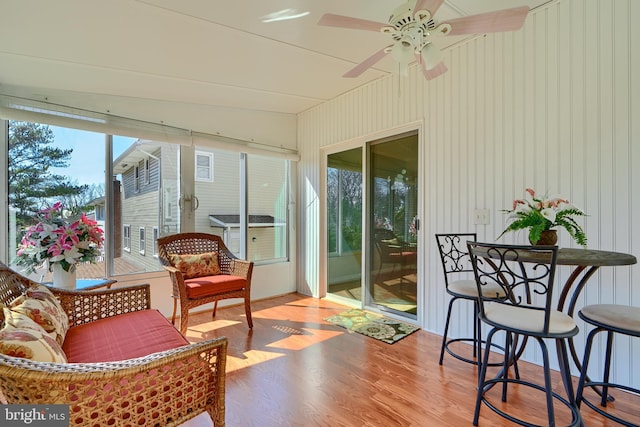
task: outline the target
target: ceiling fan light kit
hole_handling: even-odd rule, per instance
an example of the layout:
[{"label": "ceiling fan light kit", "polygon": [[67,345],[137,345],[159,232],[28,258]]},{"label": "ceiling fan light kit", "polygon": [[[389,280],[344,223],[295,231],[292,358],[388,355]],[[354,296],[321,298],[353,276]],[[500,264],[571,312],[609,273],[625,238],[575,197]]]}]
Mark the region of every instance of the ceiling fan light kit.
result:
[{"label": "ceiling fan light kit", "polygon": [[318,25],[374,31],[380,31],[391,36],[393,44],[382,49],[346,73],[344,77],[357,77],[380,60],[387,54],[391,54],[401,75],[406,76],[410,64],[415,60],[419,61],[424,77],[429,80],[436,77],[447,71],[441,51],[432,39],[440,36],[470,34],[479,34],[491,32],[513,31],[521,28],[530,8],[525,6],[454,19],[447,22],[439,23],[433,18],[444,0],[410,0],[394,9],[387,24],[339,15],[326,14],[319,20]]}]

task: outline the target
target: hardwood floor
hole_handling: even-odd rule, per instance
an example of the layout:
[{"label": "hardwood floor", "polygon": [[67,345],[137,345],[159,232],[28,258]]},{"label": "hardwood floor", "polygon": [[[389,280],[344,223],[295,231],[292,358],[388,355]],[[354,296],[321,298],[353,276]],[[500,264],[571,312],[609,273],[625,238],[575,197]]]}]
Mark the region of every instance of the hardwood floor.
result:
[{"label": "hardwood floor", "polygon": [[[228,427],[343,426],[472,426],[477,371],[475,367],[446,355],[443,366],[438,365],[441,337],[421,330],[391,345],[346,330],[322,320],[347,309],[340,305],[317,299],[292,294],[253,303],[254,330],[248,330],[242,305],[220,309],[215,320],[211,320],[211,312],[191,314],[187,336],[191,342],[224,335],[229,339],[226,385],[226,419]],[[546,411],[542,397],[530,391],[510,387],[507,407],[514,415],[542,425],[546,425]],[[617,390],[611,407],[640,424],[639,400]],[[512,425],[483,405],[479,426]],[[586,426],[614,426],[584,405],[581,410]],[[521,376],[528,378],[541,378],[541,367],[521,362]],[[566,425],[568,411],[557,404],[559,425]],[[559,375],[554,371],[555,390],[561,390]],[[498,397],[495,401],[503,407]]]}]

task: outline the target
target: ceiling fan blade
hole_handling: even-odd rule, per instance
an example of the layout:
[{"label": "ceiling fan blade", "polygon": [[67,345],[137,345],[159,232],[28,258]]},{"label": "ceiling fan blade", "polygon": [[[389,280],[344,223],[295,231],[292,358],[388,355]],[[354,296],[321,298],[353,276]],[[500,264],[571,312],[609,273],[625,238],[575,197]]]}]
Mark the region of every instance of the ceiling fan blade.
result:
[{"label": "ceiling fan blade", "polygon": [[318,25],[354,29],[365,30],[379,32],[381,28],[389,25],[372,21],[328,13],[322,16],[318,22]]},{"label": "ceiling fan blade", "polygon": [[343,77],[357,77],[361,75],[365,71],[383,58],[387,53],[388,47],[385,47],[372,55],[368,58],[343,75]]},{"label": "ceiling fan blade", "polygon": [[464,17],[450,20],[445,22],[451,25],[451,29],[447,35],[457,35],[478,34],[494,32],[511,31],[520,29],[523,25],[529,10],[527,6],[513,8]]},{"label": "ceiling fan blade", "polygon": [[414,13],[419,10],[428,10],[431,14],[432,18],[434,16],[439,8],[443,4],[444,0],[418,0],[414,9]]},{"label": "ceiling fan blade", "polygon": [[441,62],[433,68],[429,70],[423,67],[422,70],[424,77],[428,80],[430,80],[448,71],[448,69],[444,63],[445,62]]}]

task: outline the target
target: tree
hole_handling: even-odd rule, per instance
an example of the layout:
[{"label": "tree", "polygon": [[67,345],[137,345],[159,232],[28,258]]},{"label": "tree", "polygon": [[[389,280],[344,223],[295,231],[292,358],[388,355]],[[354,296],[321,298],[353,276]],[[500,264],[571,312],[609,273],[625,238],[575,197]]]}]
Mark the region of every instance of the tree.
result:
[{"label": "tree", "polygon": [[59,198],[62,202],[67,210],[68,210],[73,214],[79,214],[83,212],[87,213],[93,210],[95,207],[89,204],[95,199],[106,196],[104,183],[96,183],[84,185],[79,185],[77,180],[72,180],[71,184],[82,188],[82,191],[76,194],[67,195]]},{"label": "tree", "polygon": [[53,173],[50,168],[61,168],[68,167],[72,149],[62,149],[54,146],[54,135],[49,126],[30,122],[17,122],[11,121],[9,128],[9,163],[8,167],[9,193],[9,204],[17,209],[17,220],[19,225],[26,225],[34,214],[45,206],[52,199],[63,198],[79,194],[85,190],[86,186],[73,184],[68,177]]}]

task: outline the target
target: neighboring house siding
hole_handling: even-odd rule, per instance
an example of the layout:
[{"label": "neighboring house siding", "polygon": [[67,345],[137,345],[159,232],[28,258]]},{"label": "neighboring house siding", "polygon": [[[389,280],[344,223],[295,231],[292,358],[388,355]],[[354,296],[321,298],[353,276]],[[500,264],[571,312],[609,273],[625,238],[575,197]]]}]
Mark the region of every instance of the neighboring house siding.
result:
[{"label": "neighboring house siding", "polygon": [[[199,207],[195,214],[195,229],[199,231],[211,232],[209,220],[209,215],[214,214],[238,214],[240,210],[239,198],[240,198],[240,166],[239,154],[230,152],[216,151],[214,155],[214,182],[207,182],[195,181],[195,192],[199,200]],[[198,151],[207,152],[207,150],[198,147]]]},{"label": "neighboring house siding", "polygon": [[[221,151],[214,151],[214,182],[195,181],[196,194],[199,200],[199,207],[195,214],[195,226],[197,230],[223,235],[223,229],[211,227],[208,215],[240,214],[240,154]],[[274,215],[279,222],[284,223],[286,219],[286,212],[274,212],[274,200],[280,200],[287,195],[282,183],[286,181],[280,160],[276,160],[277,164],[272,164],[273,160],[253,155],[249,155],[248,167],[252,178],[249,182],[249,203],[248,210],[250,215]],[[281,253],[284,242],[274,240],[275,232],[274,227],[251,227],[248,232],[248,258],[259,260],[287,256]],[[234,228],[231,233],[233,237],[229,245],[232,251],[239,253],[239,228]],[[207,149],[197,149],[206,153]]]},{"label": "neighboring house siding", "polygon": [[161,148],[155,153],[161,160],[160,168],[154,167],[154,173],[158,174],[158,178],[161,182],[161,195],[162,200],[160,214],[160,219],[161,223],[159,227],[160,235],[172,234],[178,232],[179,218],[179,202],[178,204],[179,190],[178,166],[179,158],[179,146],[172,144],[163,144]]},{"label": "neighboring house siding", "polygon": [[[161,149],[158,148],[151,153],[152,155],[135,163],[139,168],[139,189],[135,192],[135,164],[122,174],[123,187],[122,200],[122,223],[130,226],[130,250],[122,253],[123,258],[138,267],[143,271],[155,271],[159,269],[159,264],[157,258],[153,256],[153,227],[158,227],[159,209],[159,193],[161,172],[159,159],[161,155]],[[140,242],[140,227],[144,228],[145,237],[143,247]],[[147,180],[145,174],[145,163],[147,159],[149,167]]]},{"label": "neighboring house siding", "polygon": [[[149,157],[149,181],[147,182],[145,178],[145,160],[139,161],[136,165],[132,165],[126,172],[122,174],[124,194],[125,200],[131,197],[157,191],[159,187],[160,174],[159,165],[159,160]],[[138,166],[139,174],[139,186],[137,192],[135,188],[135,166]],[[159,150],[152,154],[157,156],[161,155]]]},{"label": "neighboring house siding", "polygon": [[[158,225],[158,192],[145,194],[132,198],[124,200],[122,208],[122,219],[123,223],[131,226],[131,244],[129,252],[123,252],[123,257],[127,260],[142,268],[142,271],[154,271],[159,269],[159,264],[157,258],[153,257],[153,227]],[[139,227],[145,227],[145,244],[144,248],[140,247],[139,240]],[[144,255],[139,253],[144,249]]]}]

